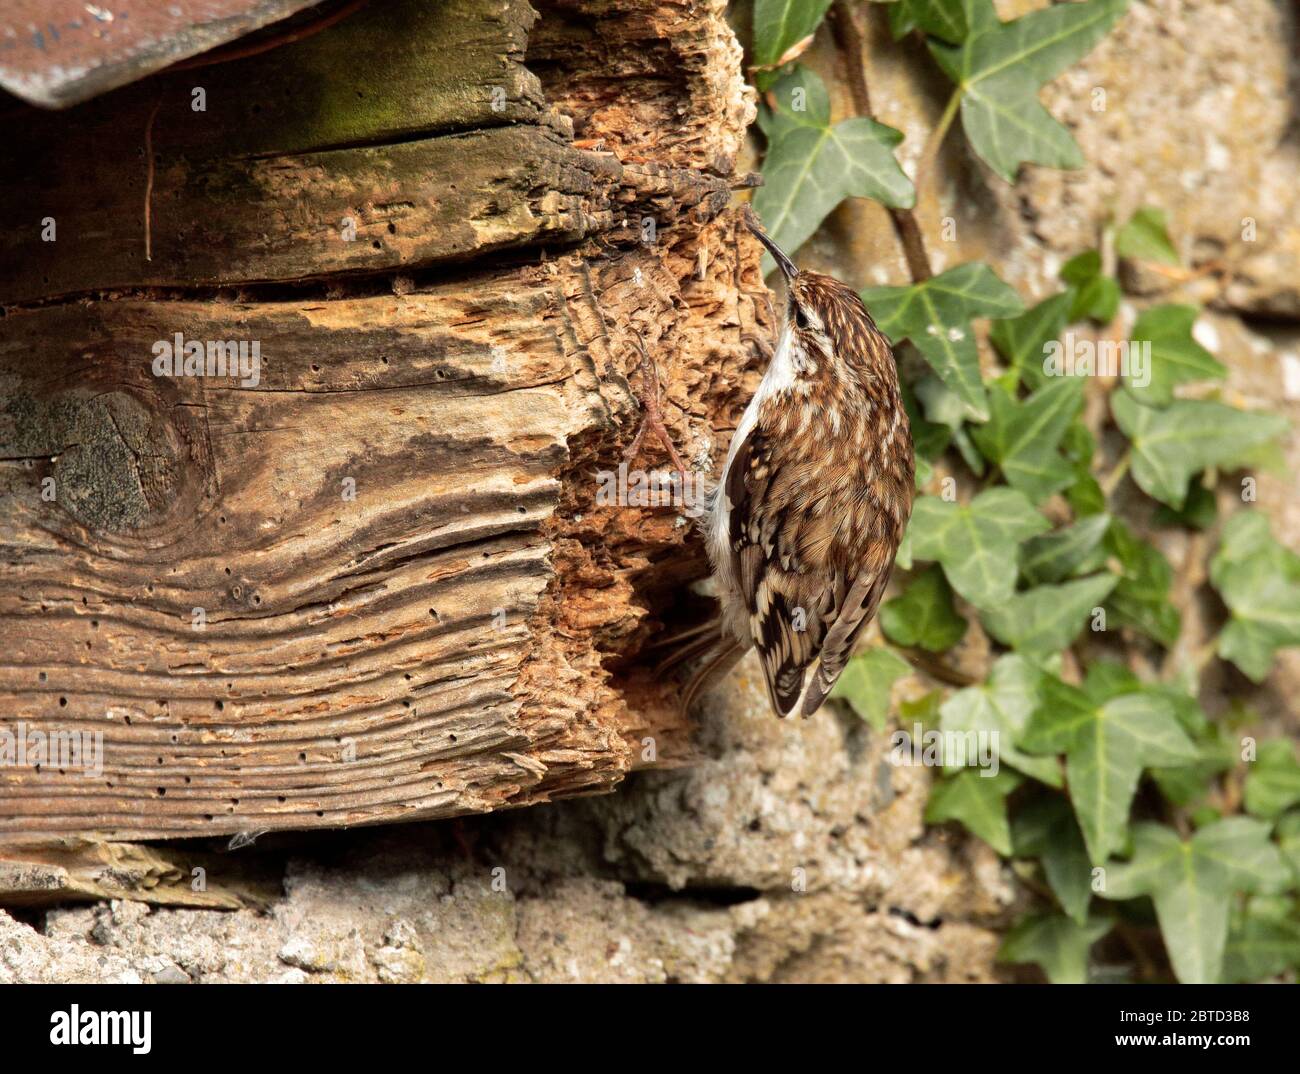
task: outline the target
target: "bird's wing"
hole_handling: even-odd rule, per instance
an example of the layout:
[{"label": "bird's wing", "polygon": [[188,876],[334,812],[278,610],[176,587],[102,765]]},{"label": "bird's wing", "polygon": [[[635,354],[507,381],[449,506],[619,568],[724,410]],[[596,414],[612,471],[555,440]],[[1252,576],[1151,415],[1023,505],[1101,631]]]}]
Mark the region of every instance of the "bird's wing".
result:
[{"label": "bird's wing", "polygon": [[[805,569],[794,546],[799,527],[788,524],[786,514],[794,505],[777,501],[769,494],[780,472],[781,452],[757,424],[749,433],[730,463],[723,492],[727,497],[733,573],[749,615],[750,634],[760,658],[771,703],[782,718],[801,704],[803,716],[810,716],[823,703],[848,660],[857,639],[876,610],[890,575],[890,561],[867,564],[855,577],[836,569]],[[820,658],[818,668],[805,693],[806,670]]]},{"label": "bird's wing", "polygon": [[881,566],[870,565],[860,572],[837,609],[821,648],[818,667],[808,687],[802,706],[802,714],[805,718],[816,712],[829,694],[851,655],[858,638],[875,613],[889,579],[891,564],[887,562]]},{"label": "bird's wing", "polygon": [[806,667],[816,659],[822,639],[825,596],[808,576],[800,575],[789,540],[792,531],[785,523],[785,506],[773,502],[768,493],[778,475],[780,463],[771,441],[757,425],[751,429],[729,466],[724,492],[729,502],[729,533],[734,577],[749,615],[750,634],[759,655],[773,709],[783,718],[795,709],[803,690]]}]

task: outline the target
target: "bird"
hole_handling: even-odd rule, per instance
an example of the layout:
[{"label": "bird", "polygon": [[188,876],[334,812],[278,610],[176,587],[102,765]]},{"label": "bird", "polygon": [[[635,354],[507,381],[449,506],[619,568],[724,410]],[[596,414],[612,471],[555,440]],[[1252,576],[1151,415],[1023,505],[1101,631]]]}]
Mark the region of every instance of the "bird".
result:
[{"label": "bird", "polygon": [[914,489],[914,453],[893,350],[856,292],[831,276],[797,268],[747,210],[744,223],[768,251],[787,282],[786,308],[767,368],[734,433],[720,477],[705,507],[702,528],[719,601],[718,614],[671,658],[675,665],[703,658],[682,692],[681,707],[687,712],[700,691],[722,677],[750,648],[757,651],[772,709],[782,719],[796,711],[809,718],[823,705],[881,601],[910,515]]}]

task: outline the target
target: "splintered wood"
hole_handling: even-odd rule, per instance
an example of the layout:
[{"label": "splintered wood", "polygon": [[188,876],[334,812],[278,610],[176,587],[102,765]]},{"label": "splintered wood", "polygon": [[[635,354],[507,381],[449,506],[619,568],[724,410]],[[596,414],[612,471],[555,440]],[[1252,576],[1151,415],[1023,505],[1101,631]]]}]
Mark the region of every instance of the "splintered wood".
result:
[{"label": "splintered wood", "polygon": [[[687,460],[709,471],[752,389],[771,314],[754,247],[728,207],[735,158],[752,106],[720,0],[644,4],[403,1],[373,5],[310,39],[244,60],[163,74],[52,117],[17,105],[5,117],[16,135],[0,183],[21,222],[0,237],[0,837],[11,840],[93,833],[111,840],[337,826],[478,812],[612,789],[633,767],[682,763],[691,750],[672,687],[644,670],[636,655],[704,560],[680,510],[597,503],[601,473],[615,472],[638,421],[636,330],[660,367],[668,425]],[[145,125],[154,112],[150,250],[144,257]],[[107,886],[56,879],[61,858],[45,856],[53,880],[90,897]],[[633,467],[664,465],[651,444]]]}]

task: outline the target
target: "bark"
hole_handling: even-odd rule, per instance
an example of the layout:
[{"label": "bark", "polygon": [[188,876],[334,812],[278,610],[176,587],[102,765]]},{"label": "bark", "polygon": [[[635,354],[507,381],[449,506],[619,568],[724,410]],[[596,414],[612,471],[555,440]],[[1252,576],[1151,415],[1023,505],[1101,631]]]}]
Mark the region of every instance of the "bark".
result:
[{"label": "bark", "polygon": [[[102,768],[0,765],[0,835],[99,833],[111,839],[223,834],[450,816],[609,790],[633,768],[688,760],[691,731],[677,712],[675,688],[647,671],[639,652],[704,568],[698,541],[678,510],[599,505],[597,471],[614,471],[638,421],[636,329],[660,366],[668,425],[687,458],[709,470],[753,387],[771,314],[754,247],[729,206],[737,153],[752,106],[720,0],[653,4],[583,1],[530,6],[517,0],[402,1],[371,6],[312,38],[252,58],[160,75],[54,117],[16,108],[8,128],[24,131],[0,182],[23,222],[0,239],[0,563],[0,728],[102,734]],[[259,342],[259,378],[154,375],[155,342],[185,339]],[[43,218],[56,220],[57,242],[41,241]],[[193,112],[194,87],[205,89],[207,111]],[[640,467],[663,465],[652,443]]]}]

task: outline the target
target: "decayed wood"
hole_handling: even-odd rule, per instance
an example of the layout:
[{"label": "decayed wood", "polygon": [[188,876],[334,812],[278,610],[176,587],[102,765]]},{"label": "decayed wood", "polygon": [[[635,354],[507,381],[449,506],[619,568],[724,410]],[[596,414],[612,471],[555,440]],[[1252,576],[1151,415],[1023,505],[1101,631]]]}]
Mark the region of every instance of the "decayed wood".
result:
[{"label": "decayed wood", "polygon": [[[633,766],[679,763],[691,750],[671,685],[653,680],[634,656],[703,561],[678,511],[599,505],[597,471],[615,469],[636,422],[634,328],[661,364],[669,423],[684,452],[705,468],[723,447],[756,376],[752,340],[770,325],[756,252],[725,205],[748,102],[719,1],[683,5],[577,4],[545,9],[524,52],[527,8],[511,3],[509,48],[487,48],[488,79],[503,62],[536,64],[556,112],[503,126],[473,115],[481,129],[374,145],[249,156],[180,154],[158,172],[153,263],[118,249],[139,239],[116,209],[86,215],[114,237],[48,245],[0,282],[5,294],[37,300],[8,309],[0,337],[0,724],[102,735],[102,771],[0,766],[0,834],[103,832],[115,839],[344,825],[479,811],[610,789]],[[179,334],[186,339],[258,341],[262,363],[256,385],[230,377],[155,376],[153,345]],[[343,244],[325,230],[349,206],[380,239]],[[170,290],[50,302],[51,297],[164,282]],[[300,294],[247,286],[310,277],[326,281]],[[189,293],[188,285],[239,282],[241,291]],[[468,260],[506,247],[517,251],[507,263]],[[521,68],[513,84],[535,94],[534,74]],[[51,158],[76,175],[71,149]],[[76,182],[51,187],[68,205]],[[503,7],[464,0],[462,13]]]},{"label": "decayed wood", "polygon": [[[338,26],[300,42],[239,61],[178,71],[141,82],[57,116],[15,103],[4,117],[5,129],[16,133],[0,166],[0,181],[12,202],[23,207],[24,225],[0,234],[0,304],[116,287],[148,285],[187,286],[270,280],[424,263],[527,242],[576,240],[591,231],[604,205],[593,178],[617,181],[617,162],[569,147],[564,117],[547,115],[536,77],[521,63],[534,11],[524,2],[397,0],[368,6]],[[151,195],[147,200],[146,131],[156,164]],[[151,248],[146,252],[144,205],[150,201]],[[48,242],[41,221],[56,221],[56,240]]]},{"label": "decayed wood", "polygon": [[[540,241],[574,241],[608,223],[607,201],[597,185],[618,177],[617,164],[601,155],[574,151],[554,131],[520,125],[387,146],[218,162],[180,162],[157,173],[152,195],[150,260],[146,255],[141,213],[144,195],[123,185],[88,203],[54,207],[46,214],[58,222],[59,241],[24,244],[0,272],[0,301],[20,301],[80,291],[146,285],[195,286],[299,279],[328,272],[362,271],[469,256]],[[431,197],[430,176],[439,176],[436,196]]]}]

